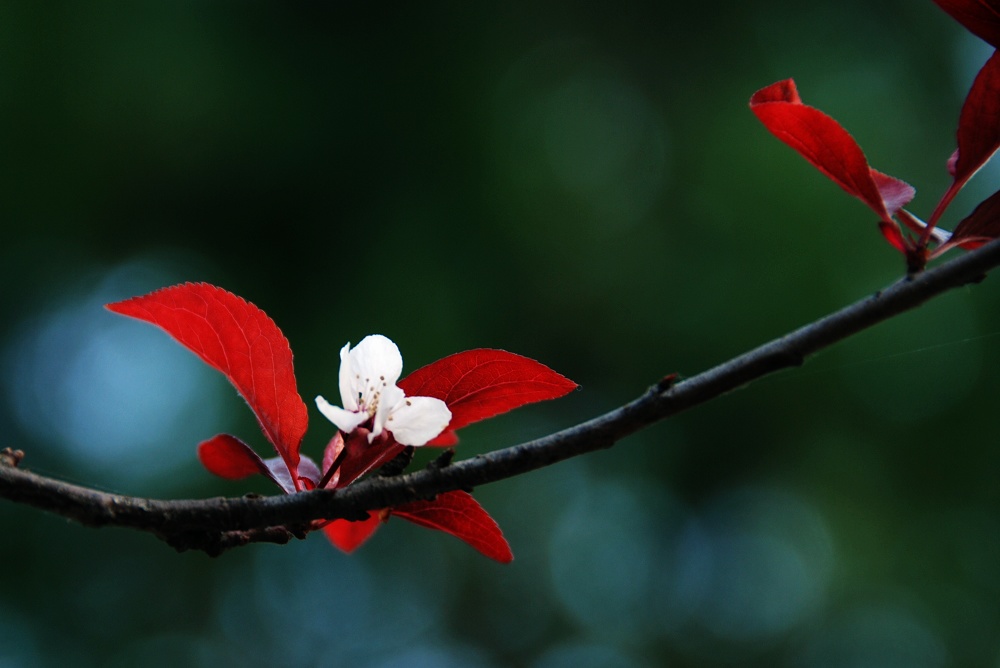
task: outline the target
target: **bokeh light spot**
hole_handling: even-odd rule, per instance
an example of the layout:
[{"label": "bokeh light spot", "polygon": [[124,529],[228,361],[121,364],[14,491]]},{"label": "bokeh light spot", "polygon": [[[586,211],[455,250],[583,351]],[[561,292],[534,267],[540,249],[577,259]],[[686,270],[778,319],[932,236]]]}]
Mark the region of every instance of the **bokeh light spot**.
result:
[{"label": "bokeh light spot", "polygon": [[[178,281],[168,267],[136,261],[80,282],[91,287],[66,291],[32,318],[20,322],[3,350],[3,386],[17,423],[25,433],[58,449],[71,466],[114,482],[160,476],[190,463],[194,445],[223,427],[220,391],[226,384],[222,378],[157,328],[112,314],[102,307],[106,303]],[[177,451],[178,444],[191,446],[186,455]]]}]

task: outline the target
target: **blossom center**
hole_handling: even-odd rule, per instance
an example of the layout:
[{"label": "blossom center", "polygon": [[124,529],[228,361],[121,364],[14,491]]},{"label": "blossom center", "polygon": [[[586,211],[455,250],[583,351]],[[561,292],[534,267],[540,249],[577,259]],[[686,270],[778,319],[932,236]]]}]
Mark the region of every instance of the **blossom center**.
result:
[{"label": "blossom center", "polygon": [[[379,408],[383,390],[389,386],[384,375],[381,375],[377,383],[373,383],[370,378],[365,378],[363,386],[367,389],[358,392],[358,412],[367,413],[370,418],[374,418]],[[357,381],[361,380],[360,373],[355,376]]]}]

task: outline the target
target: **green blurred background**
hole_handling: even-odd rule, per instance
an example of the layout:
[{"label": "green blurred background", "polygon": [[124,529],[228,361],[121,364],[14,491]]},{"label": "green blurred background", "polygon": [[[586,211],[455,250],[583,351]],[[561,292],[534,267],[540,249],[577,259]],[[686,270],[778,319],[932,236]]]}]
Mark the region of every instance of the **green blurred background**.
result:
[{"label": "green blurred background", "polygon": [[[196,442],[225,430],[268,452],[250,412],[226,382],[155,328],[108,314],[101,304],[182,281],[209,280],[251,300],[272,315],[292,343],[302,395],[335,394],[339,347],[376,331],[398,342],[408,370],[464,348],[498,347],[535,357],[579,382],[583,390],[464,430],[460,458],[548,433],[618,406],[670,371],[691,375],[870,293],[900,277],[904,262],[878,235],[872,215],[765,132],[746,107],[753,90],[794,75],[805,100],[835,116],[857,137],[874,165],[917,186],[914,213],[927,216],[943,188],[961,99],[988,51],[926,0],[684,3],[451,3],[427,4],[206,2],[40,3],[25,0],[0,3],[0,319],[0,445],[23,448],[27,468],[98,488],[142,496],[196,498],[270,489],[212,478],[195,461]],[[173,551],[144,533],[85,527],[0,501],[0,666],[524,666],[534,668],[626,666],[1000,666],[1000,505],[995,397],[1000,389],[1000,287],[992,280],[939,299],[788,371],[625,440],[614,449],[476,490],[504,529],[517,557],[509,567],[488,561],[455,539],[395,520],[350,558],[318,536],[286,546],[254,545],[216,558]],[[954,221],[997,187],[998,172],[987,167],[954,206]],[[313,410],[303,451],[317,458],[332,428]]]}]

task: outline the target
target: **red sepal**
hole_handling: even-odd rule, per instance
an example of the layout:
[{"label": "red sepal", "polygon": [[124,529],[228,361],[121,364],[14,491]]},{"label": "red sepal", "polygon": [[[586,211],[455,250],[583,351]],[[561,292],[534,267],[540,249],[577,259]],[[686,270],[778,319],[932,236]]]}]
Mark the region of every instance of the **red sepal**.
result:
[{"label": "red sepal", "polygon": [[451,355],[416,370],[398,383],[408,396],[427,396],[443,400],[452,413],[451,421],[442,435],[432,441],[433,445],[453,445],[458,439],[447,434],[471,423],[488,418],[527,404],[560,397],[577,388],[577,384],[535,360],[501,350],[487,349],[476,349]]},{"label": "red sepal", "polygon": [[[370,471],[386,463],[394,458],[403,450],[403,446],[399,444],[384,432],[370,444],[367,439],[369,432],[366,428],[359,428],[343,437],[343,449],[347,451],[342,458],[338,473],[339,479],[334,487],[345,487]],[[329,457],[325,456],[324,461]]]},{"label": "red sepal", "polygon": [[262,430],[284,461],[293,479],[297,480],[300,442],[307,428],[308,416],[305,405],[297,391],[289,344],[274,322],[259,308],[235,295],[212,285],[187,283],[108,305],[108,310],[157,325],[211,366],[224,374],[254,411]]},{"label": "red sepal", "polygon": [[462,540],[484,555],[502,563],[508,563],[513,560],[513,554],[498,525],[470,494],[462,491],[455,491],[442,494],[430,501],[420,501],[398,506],[391,509],[390,513],[421,526],[446,532]]}]

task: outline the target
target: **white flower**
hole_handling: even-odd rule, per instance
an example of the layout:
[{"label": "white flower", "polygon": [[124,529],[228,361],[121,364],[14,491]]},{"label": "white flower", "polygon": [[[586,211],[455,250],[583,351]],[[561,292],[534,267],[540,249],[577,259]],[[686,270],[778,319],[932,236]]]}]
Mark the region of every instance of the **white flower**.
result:
[{"label": "white flower", "polygon": [[366,336],[353,350],[347,343],[340,351],[341,362],[339,380],[343,408],[332,405],[321,396],[316,396],[316,404],[321,413],[344,433],[350,433],[370,419],[373,425],[368,438],[370,443],[384,431],[391,433],[395,440],[402,445],[421,446],[438,436],[447,426],[451,419],[451,412],[441,399],[426,397],[406,397],[402,389],[396,385],[402,370],[402,358],[396,345],[387,337],[380,335]]}]

